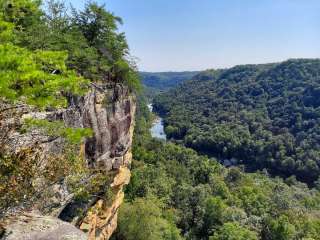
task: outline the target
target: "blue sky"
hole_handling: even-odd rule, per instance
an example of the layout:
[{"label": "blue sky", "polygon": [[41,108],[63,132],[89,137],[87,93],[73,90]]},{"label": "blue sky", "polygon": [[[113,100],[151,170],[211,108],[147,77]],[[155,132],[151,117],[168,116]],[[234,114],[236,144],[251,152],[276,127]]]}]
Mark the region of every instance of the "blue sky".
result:
[{"label": "blue sky", "polygon": [[[167,71],[200,70],[211,68],[217,68],[228,67],[240,64],[276,62],[292,58],[315,58],[320,57],[320,0],[98,0],[99,3],[105,3],[108,10],[113,12],[124,20],[124,24],[120,29],[125,32],[129,43],[132,55],[138,58],[138,65],[141,71]],[[86,0],[68,0],[78,8],[82,8]]]}]

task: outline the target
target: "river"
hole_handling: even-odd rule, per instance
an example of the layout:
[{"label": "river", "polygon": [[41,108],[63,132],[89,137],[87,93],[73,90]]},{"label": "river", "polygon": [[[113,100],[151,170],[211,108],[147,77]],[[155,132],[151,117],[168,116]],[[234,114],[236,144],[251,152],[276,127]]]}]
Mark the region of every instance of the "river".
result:
[{"label": "river", "polygon": [[[166,135],[164,131],[163,119],[161,117],[157,116],[156,117],[156,118],[152,124],[152,128],[151,126],[150,131],[152,137],[155,138],[166,140]],[[148,104],[148,107],[151,112],[152,112],[153,109],[152,104]]]}]

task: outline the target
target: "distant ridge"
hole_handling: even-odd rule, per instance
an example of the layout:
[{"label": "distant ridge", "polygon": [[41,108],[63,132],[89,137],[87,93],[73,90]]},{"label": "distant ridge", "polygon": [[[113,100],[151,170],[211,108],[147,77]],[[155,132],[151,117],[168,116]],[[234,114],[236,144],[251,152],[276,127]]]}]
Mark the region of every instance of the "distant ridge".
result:
[{"label": "distant ridge", "polygon": [[200,73],[200,71],[194,71],[174,72],[169,71],[167,72],[141,72],[139,73],[141,77],[142,82],[146,87],[155,92],[164,91],[166,91],[177,86],[178,85],[183,82],[191,79],[196,75]]},{"label": "distant ridge", "polygon": [[191,147],[198,151],[212,155],[220,159],[238,158],[240,164],[245,164],[247,168],[253,171],[266,168],[271,174],[287,177],[294,175],[300,180],[311,184],[319,178],[320,170],[320,59],[291,59],[281,63],[277,63],[253,65],[239,65],[229,69],[209,70],[200,73],[167,93],[159,95],[154,102],[154,108],[165,116],[166,133],[168,137],[182,140],[186,146]]}]

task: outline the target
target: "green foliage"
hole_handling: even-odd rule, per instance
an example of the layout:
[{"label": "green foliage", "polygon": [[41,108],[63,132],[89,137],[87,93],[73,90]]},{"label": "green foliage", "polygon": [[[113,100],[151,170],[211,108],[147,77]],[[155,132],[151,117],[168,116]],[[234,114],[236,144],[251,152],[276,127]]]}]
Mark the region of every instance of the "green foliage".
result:
[{"label": "green foliage", "polygon": [[227,207],[223,200],[218,197],[213,197],[209,199],[208,199],[205,207],[204,226],[204,231],[209,235],[214,232],[215,228],[220,225],[223,224],[224,220],[224,215],[226,211]]},{"label": "green foliage", "polygon": [[214,236],[209,238],[209,240],[257,240],[258,238],[256,233],[251,231],[247,229],[242,227],[236,223],[225,223],[219,230],[218,232],[214,234]]},{"label": "green foliage", "polygon": [[272,218],[267,219],[266,224],[267,224],[266,228],[265,239],[269,239],[271,240],[275,239],[280,240],[289,240],[294,238],[295,234],[295,226],[291,224],[290,223],[288,217],[284,216],[280,216],[279,218],[275,219],[270,219]]},{"label": "green foliage", "polygon": [[[161,218],[168,219],[167,213],[170,213],[170,223],[174,224],[181,232],[181,236],[188,240],[199,239],[203,240],[214,239],[260,239],[264,240],[283,239],[309,239],[318,239],[319,227],[318,214],[320,203],[320,194],[318,190],[309,188],[304,184],[293,179],[285,181],[279,178],[270,178],[265,172],[259,173],[245,173],[237,167],[227,168],[222,166],[214,159],[198,155],[195,151],[169,142],[165,143],[151,138],[149,131],[152,118],[145,105],[143,98],[139,98],[138,107],[137,124],[134,139],[132,172],[131,183],[126,187],[125,194],[127,203],[125,209],[126,214],[122,213],[119,217],[121,224],[120,230],[115,234],[114,239],[120,240],[131,239],[129,235],[137,236],[141,239],[149,239],[147,235],[139,235],[134,230],[145,232],[146,223],[140,220],[146,217],[135,218],[135,214],[141,217],[140,212],[147,212],[150,217],[154,214],[152,210],[157,208],[146,203],[143,205],[149,209],[141,208],[142,201],[147,201],[151,198],[154,204],[161,202]],[[134,209],[140,209],[135,212],[128,210],[129,206]],[[153,222],[147,218],[149,223]]]},{"label": "green foliage", "polygon": [[29,27],[36,24],[40,20],[40,16],[42,15],[40,8],[41,1],[39,0],[2,0],[0,1],[0,5],[2,12],[2,17],[6,22],[10,22],[14,24],[15,28],[16,31],[21,32],[19,31],[24,31]]},{"label": "green foliage", "polygon": [[39,119],[35,119],[29,118],[30,119],[25,119],[25,124],[24,129],[29,130],[33,128],[41,129],[45,131],[45,132],[48,136],[57,137],[62,137],[66,139],[69,143],[74,144],[79,144],[83,138],[87,137],[91,137],[93,133],[91,129],[85,128],[78,128],[66,127],[64,123],[61,121],[51,121]]},{"label": "green foliage", "polygon": [[[12,101],[24,101],[29,104],[44,108],[49,106],[54,107],[66,106],[66,99],[62,92],[72,92],[75,94],[79,94],[83,92],[81,86],[86,82],[81,78],[76,76],[76,74],[72,71],[68,71],[64,63],[66,56],[66,54],[62,52],[56,52],[40,51],[34,52],[9,44],[0,45],[0,53],[1,57],[0,64],[1,71],[0,76],[0,95],[3,97]],[[61,74],[57,75],[52,73],[54,71],[61,71]]]},{"label": "green foliage", "polygon": [[155,169],[154,167],[146,165],[138,169],[132,177],[130,186],[128,188],[128,195],[125,197],[133,199],[136,197],[146,197],[150,195],[156,195],[160,199],[165,202],[170,201],[170,198],[173,194],[173,183],[171,178],[168,178],[166,171],[161,167],[159,165],[159,169]]},{"label": "green foliage", "polygon": [[294,175],[300,180],[312,185],[318,178],[320,171],[319,124],[320,114],[319,110],[320,84],[318,77],[320,73],[320,60],[296,59],[277,64],[235,66],[230,69],[205,71],[167,93],[157,96],[154,102],[154,109],[164,116],[165,128],[168,137],[180,140],[188,147],[222,160],[235,158],[240,164],[244,164],[252,171],[266,169],[272,174],[287,177]]},{"label": "green foliage", "polygon": [[146,88],[146,94],[147,96],[151,94],[152,95],[165,91],[177,86],[184,81],[192,79],[195,75],[199,73],[200,72],[153,72],[155,73],[147,72],[139,72],[140,75],[142,83]]},{"label": "green foliage", "polygon": [[138,198],[131,203],[126,203],[121,207],[118,225],[117,235],[117,239],[134,240],[180,240],[182,239],[179,234],[179,231],[173,223],[163,217],[163,214],[161,208],[161,203],[154,199],[144,199]]},{"label": "green foliage", "polygon": [[12,24],[8,22],[2,21],[0,17],[0,42],[3,43],[11,41],[13,38],[13,24]]},{"label": "green foliage", "polygon": [[1,1],[0,26],[3,31],[1,32],[0,55],[1,55],[0,66],[1,71],[0,76],[0,96],[11,101],[22,101],[42,108],[47,107],[58,107],[66,105],[66,99],[64,94],[68,93],[79,94],[83,93],[86,81],[77,75],[74,71],[68,70],[65,64],[67,57],[67,52],[47,51],[41,50],[31,51],[25,48],[18,46],[20,34],[26,32],[28,28],[41,22],[40,18],[41,14],[40,5],[40,1],[24,0],[12,1]]},{"label": "green foliage", "polygon": [[118,60],[115,64],[113,70],[117,79],[121,82],[125,82],[128,87],[132,90],[134,90],[138,92],[140,92],[142,89],[137,72],[135,68],[126,61],[122,60]]},{"label": "green foliage", "polygon": [[128,50],[128,46],[125,39],[123,33],[117,34],[118,24],[122,24],[122,19],[105,10],[104,6],[100,6],[96,3],[93,2],[86,5],[84,11],[77,12],[74,10],[73,12],[76,23],[79,27],[80,31],[83,33],[89,44],[98,48],[101,47],[105,47],[104,51],[109,51],[109,57],[111,61],[118,61],[124,57]]},{"label": "green foliage", "polygon": [[[46,6],[41,6],[39,0],[28,0],[6,1],[2,0],[0,6],[2,11],[0,13],[0,29],[2,30],[0,36],[1,43],[9,43],[32,51],[27,55],[34,54],[37,50],[45,66],[37,66],[50,76],[55,69],[55,74],[65,79],[69,82],[78,81],[82,79],[78,75],[95,82],[119,83],[127,85],[134,91],[140,88],[140,84],[136,72],[136,68],[134,62],[127,60],[130,58],[128,46],[124,34],[118,32],[118,24],[122,23],[120,18],[107,11],[103,5],[101,6],[93,2],[88,3],[83,11],[78,11],[74,9],[71,11],[66,8],[63,2],[53,0],[47,1]],[[47,68],[48,60],[54,58],[60,61],[59,66],[65,67],[64,71],[57,67],[53,69]],[[76,74],[69,70],[75,70]],[[81,80],[77,85],[81,85]]]}]

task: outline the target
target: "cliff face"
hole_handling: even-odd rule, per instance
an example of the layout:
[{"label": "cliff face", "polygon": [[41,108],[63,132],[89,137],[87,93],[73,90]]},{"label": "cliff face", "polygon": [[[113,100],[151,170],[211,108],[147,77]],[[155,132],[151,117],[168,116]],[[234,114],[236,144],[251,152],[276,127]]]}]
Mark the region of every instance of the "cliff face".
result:
[{"label": "cliff face", "polygon": [[[79,200],[79,198],[69,185],[69,176],[65,175],[48,185],[48,181],[40,174],[30,179],[30,184],[35,190],[31,196],[17,206],[9,208],[3,216],[2,224],[4,229],[3,239],[37,239],[50,230],[51,226],[29,227],[35,223],[39,224],[39,219],[54,218],[57,222],[51,221],[57,226],[63,226],[69,229],[66,234],[72,229],[76,235],[76,239],[108,239],[116,228],[118,211],[124,197],[123,186],[128,183],[130,178],[131,148],[134,125],[135,103],[134,97],[130,95],[128,89],[120,85],[113,87],[100,86],[93,85],[91,90],[83,97],[69,97],[69,108],[63,110],[47,112],[36,112],[28,106],[11,106],[3,103],[0,119],[0,125],[4,140],[1,144],[1,150],[7,154],[18,156],[23,152],[28,152],[24,159],[34,159],[37,163],[36,172],[40,173],[50,165],[59,166],[59,157],[65,154],[65,140],[61,137],[51,137],[36,129],[26,132],[20,130],[23,119],[30,117],[37,119],[62,120],[67,126],[79,128],[92,128],[93,136],[85,139],[77,149],[80,158],[85,159],[85,169],[88,173],[77,182],[79,188],[99,175],[109,179],[84,200]],[[62,239],[67,236],[56,236],[50,235],[50,239]],[[80,233],[74,226],[84,231]]]}]

